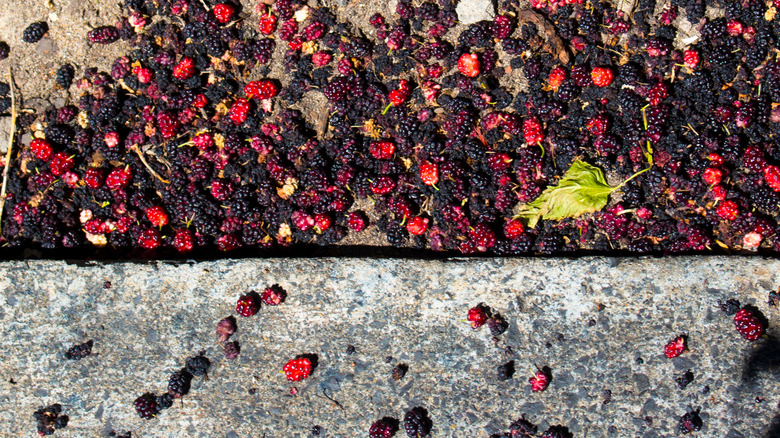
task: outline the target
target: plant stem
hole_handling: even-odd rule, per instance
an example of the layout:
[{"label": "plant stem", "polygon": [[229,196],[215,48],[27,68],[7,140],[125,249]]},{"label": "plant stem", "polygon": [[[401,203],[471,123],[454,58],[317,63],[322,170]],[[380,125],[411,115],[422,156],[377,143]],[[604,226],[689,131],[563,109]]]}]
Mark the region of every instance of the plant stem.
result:
[{"label": "plant stem", "polygon": [[621,188],[626,184],[643,173],[650,170],[653,167],[651,166],[648,167],[636,173],[628,178],[620,184],[612,189],[612,191],[616,191]]}]

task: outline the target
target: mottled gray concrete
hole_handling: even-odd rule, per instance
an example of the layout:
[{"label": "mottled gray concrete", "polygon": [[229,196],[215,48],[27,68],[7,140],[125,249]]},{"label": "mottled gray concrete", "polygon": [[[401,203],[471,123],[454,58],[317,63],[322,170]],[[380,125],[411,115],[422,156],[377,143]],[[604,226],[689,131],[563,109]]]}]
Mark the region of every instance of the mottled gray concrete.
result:
[{"label": "mottled gray concrete", "polygon": [[[435,437],[483,437],[504,430],[523,413],[543,429],[557,423],[568,425],[577,437],[676,437],[676,419],[690,407],[700,407],[706,425],[697,437],[769,437],[772,419],[778,413],[780,350],[771,338],[752,343],[739,338],[730,319],[713,306],[717,299],[733,297],[757,306],[770,320],[770,334],[775,333],[779,310],[766,305],[767,292],[780,284],[777,259],[717,258],[633,259],[398,260],[328,259],[234,260],[186,264],[77,264],[37,261],[6,262],[0,265],[0,331],[0,436],[34,436],[33,410],[58,401],[72,420],[56,437],[104,437],[110,430],[133,431],[133,437],[308,437],[311,426],[321,424],[327,437],[365,437],[370,423],[383,416],[402,417],[404,410],[418,404],[430,409]],[[209,380],[195,380],[191,394],[150,422],[138,419],[131,402],[144,391],[165,391],[168,373],[182,366],[184,358],[204,348],[214,361]],[[265,307],[255,317],[239,319],[238,339],[244,351],[234,363],[223,359],[213,331],[217,320],[233,313],[236,296],[250,289],[258,290],[275,282],[289,290],[289,300],[277,308]],[[511,321],[509,331],[495,344],[486,328],[474,332],[464,318],[469,307],[484,301]],[[293,397],[280,369],[287,360],[301,353],[317,353],[321,364]],[[549,365],[555,378],[546,393],[531,393],[527,380],[537,366]],[[688,334],[691,351],[672,361],[663,356],[663,345],[680,332]],[[72,344],[94,338],[96,355],[77,362],[64,360],[63,351]],[[494,368],[514,358],[517,372],[513,380],[498,382]],[[677,388],[674,378],[689,368],[696,380],[685,390]],[[409,373],[398,383],[389,376],[394,363],[408,363]],[[611,390],[611,402],[604,404],[605,389]],[[344,351],[350,343],[357,349],[351,356]],[[505,353],[504,345],[512,346],[514,356]]]}]

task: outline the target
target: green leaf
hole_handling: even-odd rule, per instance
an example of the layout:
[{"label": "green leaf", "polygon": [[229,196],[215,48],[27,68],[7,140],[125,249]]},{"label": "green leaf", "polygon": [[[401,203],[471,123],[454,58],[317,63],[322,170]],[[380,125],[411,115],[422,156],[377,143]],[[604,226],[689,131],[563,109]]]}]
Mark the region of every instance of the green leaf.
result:
[{"label": "green leaf", "polygon": [[522,220],[529,228],[534,228],[540,219],[560,220],[566,218],[574,218],[583,214],[601,210],[607,203],[610,194],[619,187],[613,187],[608,184],[602,170],[578,159],[572,165],[557,185],[546,188],[539,197],[527,204],[521,206],[515,218]]}]

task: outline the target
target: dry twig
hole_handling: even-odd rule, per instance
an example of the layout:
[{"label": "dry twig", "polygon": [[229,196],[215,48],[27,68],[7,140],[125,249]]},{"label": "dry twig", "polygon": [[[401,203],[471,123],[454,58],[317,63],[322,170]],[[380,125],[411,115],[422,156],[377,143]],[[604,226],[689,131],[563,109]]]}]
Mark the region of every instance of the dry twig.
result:
[{"label": "dry twig", "polygon": [[150,172],[152,175],[162,182],[166,184],[170,184],[170,181],[163,179],[149,164],[146,160],[143,152],[135,144],[130,148],[135,151],[141,161],[144,165]]}]

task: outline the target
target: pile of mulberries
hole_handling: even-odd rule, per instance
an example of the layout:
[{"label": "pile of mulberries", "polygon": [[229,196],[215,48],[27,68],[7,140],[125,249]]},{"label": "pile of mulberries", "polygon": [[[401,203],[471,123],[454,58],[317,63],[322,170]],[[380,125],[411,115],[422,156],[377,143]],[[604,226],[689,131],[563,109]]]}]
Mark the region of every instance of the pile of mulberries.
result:
[{"label": "pile of mulberries", "polygon": [[[780,121],[780,65],[770,54],[780,36],[780,27],[765,2],[715,1],[726,16],[710,19],[692,2],[670,3],[652,29],[641,1],[631,21],[607,2],[532,2],[532,10],[520,10],[515,2],[501,2],[497,18],[456,29],[455,2],[399,2],[392,16],[373,15],[369,20],[375,32],[370,38],[323,7],[310,7],[297,0],[258,5],[258,20],[235,20],[239,4],[189,1],[126,1],[127,16],[114,25],[94,28],[84,38],[94,45],[126,40],[132,50],[115,60],[107,73],[86,67],[74,81],[74,68],[63,65],[56,78],[61,87],[76,89],[71,105],[21,117],[22,132],[32,133],[33,141],[15,146],[2,225],[3,247],[75,250],[126,257],[175,257],[178,253],[210,254],[212,250],[270,252],[310,245],[334,245],[350,234],[375,226],[392,246],[465,253],[554,254],[589,251],[667,254],[717,251],[780,252],[780,149],[776,142]],[[516,213],[554,186],[577,159],[600,168],[615,185],[637,175],[612,194],[605,209],[531,225]],[[700,40],[677,48],[677,16],[702,23]],[[292,109],[304,96],[321,94],[328,106],[316,115]],[[49,29],[42,21],[24,30],[24,41],[37,42]],[[268,78],[272,61],[284,64],[285,77]],[[0,86],[0,112],[7,112],[11,102]]]}]

